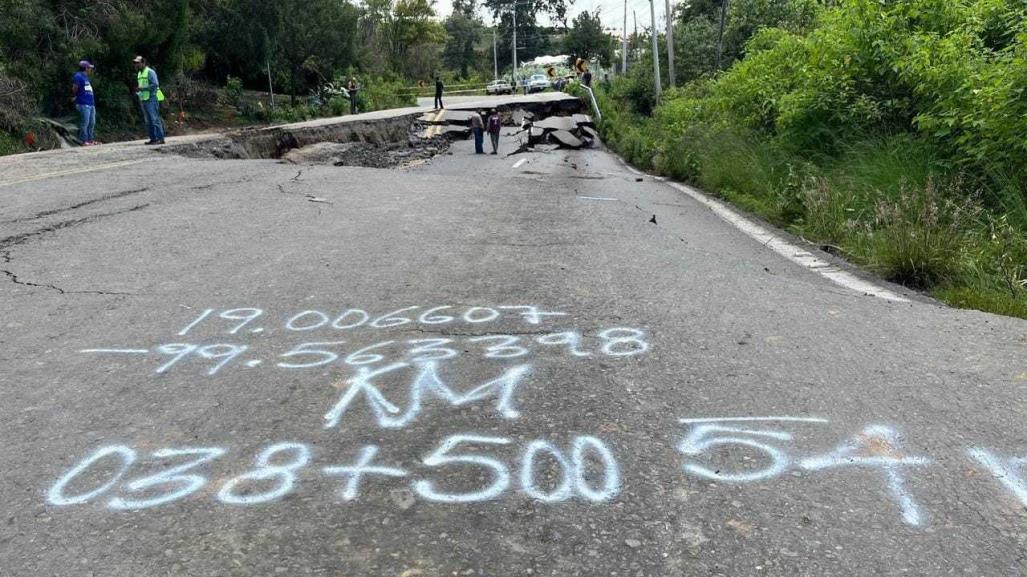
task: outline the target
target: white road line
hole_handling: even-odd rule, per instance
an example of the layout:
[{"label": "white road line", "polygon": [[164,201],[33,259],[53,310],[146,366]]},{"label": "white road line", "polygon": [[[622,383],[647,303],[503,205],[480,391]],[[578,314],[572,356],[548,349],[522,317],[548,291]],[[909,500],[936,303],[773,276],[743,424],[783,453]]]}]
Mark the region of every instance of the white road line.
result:
[{"label": "white road line", "polygon": [[527,158],[523,158],[519,160],[512,166],[513,170],[518,168],[527,162],[528,160]]},{"label": "white road line", "polygon": [[839,285],[854,291],[896,302],[909,302],[909,299],[878,285],[860,278],[831,264],[808,251],[783,239],[745,218],[721,202],[713,199],[690,187],[671,181],[666,183],[705,205],[720,217],[760,243],[787,259],[801,266],[819,274]]},{"label": "white road line", "polygon": [[706,206],[717,215],[763,245],[792,262],[819,274],[839,285],[857,292],[895,302],[911,302],[907,298],[872,282],[867,281],[839,268],[804,249],[781,238],[739,214],[724,203],[714,199],[695,189],[662,177],[648,175],[624,163],[625,167],[634,174],[647,176],[666,183]]},{"label": "white road line", "polygon": [[695,423],[734,422],[759,422],[766,421],[789,422],[828,423],[827,419],[811,417],[766,416],[768,417],[738,417],[716,418],[706,418],[680,419],[679,422],[684,424]]},{"label": "white road line", "polygon": [[606,201],[619,201],[619,199],[613,198],[600,197],[582,196],[578,195],[577,198],[585,200]]},{"label": "white road line", "polygon": [[152,161],[157,159],[145,159],[141,160],[126,161],[96,165],[84,168],[53,172],[41,174],[23,178],[17,180],[5,182],[0,181],[0,187],[13,185],[45,179],[79,174],[96,171],[127,166]]}]

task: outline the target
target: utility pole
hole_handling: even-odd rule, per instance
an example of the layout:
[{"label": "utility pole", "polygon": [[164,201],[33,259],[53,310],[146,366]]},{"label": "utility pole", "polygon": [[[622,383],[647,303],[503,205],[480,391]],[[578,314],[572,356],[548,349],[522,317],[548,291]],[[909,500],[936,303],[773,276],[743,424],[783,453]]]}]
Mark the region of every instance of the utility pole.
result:
[{"label": "utility pole", "polygon": [[654,72],[654,76],[655,92],[657,100],[661,97],[662,90],[661,83],[659,63],[659,55],[657,35],[657,29],[654,4],[654,0],[650,0],[651,18],[651,31],[652,53]]},{"label": "utility pole", "polygon": [[722,56],[723,38],[725,23],[728,0],[722,0],[717,48],[716,59],[716,69],[718,72],[721,68]]},{"label": "utility pole", "polygon": [[496,28],[499,26],[493,26],[493,45],[494,67],[494,80],[498,80],[498,68],[497,47],[497,43]]},{"label": "utility pole", "polygon": [[640,58],[640,55],[638,49],[634,44],[637,43],[639,37],[638,34],[637,15],[637,11],[633,9],[634,29],[633,44],[632,48],[634,52],[635,59],[637,62]]},{"label": "utility pole", "polygon": [[266,62],[267,66],[267,74],[269,86],[270,98],[270,104],[271,108],[275,108],[273,86],[269,58]]},{"label": "utility pole", "polygon": [[672,0],[665,0],[666,8],[666,38],[668,57],[668,82],[670,87],[675,87],[675,71],[674,52],[673,29],[673,21]]},{"label": "utility pole", "polygon": [[626,26],[627,20],[627,0],[624,0],[624,9],[622,35],[623,39],[622,46],[622,75],[626,75],[627,71],[628,55],[628,39]]},{"label": "utility pole", "polygon": [[517,4],[516,0],[513,4],[512,15],[513,28],[512,37],[512,54],[513,62],[512,75],[514,87],[516,91],[517,77],[517,25],[516,16]]}]

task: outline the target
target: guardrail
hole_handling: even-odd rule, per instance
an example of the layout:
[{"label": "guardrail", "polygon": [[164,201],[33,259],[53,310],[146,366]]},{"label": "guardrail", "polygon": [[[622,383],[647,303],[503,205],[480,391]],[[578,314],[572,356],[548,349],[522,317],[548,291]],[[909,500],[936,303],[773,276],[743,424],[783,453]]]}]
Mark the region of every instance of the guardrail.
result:
[{"label": "guardrail", "polygon": [[579,83],[579,86],[588,92],[596,119],[601,122],[602,120],[602,115],[598,105],[593,91],[590,87],[583,84]]}]

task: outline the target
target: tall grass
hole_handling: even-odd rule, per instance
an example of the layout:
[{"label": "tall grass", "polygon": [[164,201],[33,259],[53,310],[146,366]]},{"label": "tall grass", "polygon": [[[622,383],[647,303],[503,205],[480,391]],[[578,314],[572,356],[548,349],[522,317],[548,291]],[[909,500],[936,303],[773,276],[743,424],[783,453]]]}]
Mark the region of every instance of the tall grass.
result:
[{"label": "tall grass", "polygon": [[1027,318],[1027,204],[1021,182],[989,176],[970,176],[949,165],[944,154],[913,134],[853,136],[838,145],[836,153],[817,157],[796,153],[771,137],[735,127],[693,121],[684,126],[668,127],[615,107],[617,102],[606,100],[602,128],[607,144],[634,163],[680,180],[690,182],[819,245],[825,246],[891,281],[928,292],[949,304]]}]

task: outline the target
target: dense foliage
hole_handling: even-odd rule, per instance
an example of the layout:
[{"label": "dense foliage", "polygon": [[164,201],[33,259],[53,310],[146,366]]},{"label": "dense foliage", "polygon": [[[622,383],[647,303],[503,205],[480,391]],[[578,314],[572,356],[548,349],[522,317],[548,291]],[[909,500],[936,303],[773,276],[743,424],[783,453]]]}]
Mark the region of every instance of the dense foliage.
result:
[{"label": "dense foliage", "polygon": [[678,54],[689,54],[676,70],[690,83],[666,94],[657,107],[651,91],[651,68],[643,62],[602,97],[608,110],[604,130],[610,143],[635,161],[671,175],[700,184],[800,234],[873,267],[892,280],[928,290],[954,303],[1027,317],[1027,19],[1027,5],[1020,0],[733,0],[723,38],[728,70],[716,72],[712,56],[719,34],[713,18],[721,3],[692,2],[677,21]]},{"label": "dense foliage", "polygon": [[[187,112],[216,116],[215,104],[229,104],[248,117],[258,119],[297,118],[343,110],[337,95],[325,95],[354,76],[361,78],[361,111],[381,106],[412,104],[417,82],[430,83],[433,76],[481,80],[493,74],[491,35],[486,39],[476,0],[456,0],[452,16],[439,20],[432,0],[153,0],[141,3],[128,0],[0,0],[0,149],[3,154],[31,128],[33,116],[70,117],[75,113],[70,98],[71,76],[79,59],[89,59],[97,66],[93,82],[103,134],[137,122],[139,113],[131,93],[135,75],[131,60],[138,53],[150,59],[170,97],[166,109],[177,115]],[[518,1],[520,44],[538,48],[549,48],[549,37],[535,22],[540,13],[562,15],[567,0]],[[277,112],[242,96],[242,91],[267,91],[270,83],[279,95]],[[509,17],[509,11],[500,3],[488,7]],[[232,90],[225,90],[229,77],[236,82]],[[531,50],[525,50],[520,58],[532,58]],[[506,58],[509,65],[509,50],[500,52]]]},{"label": "dense foliage", "polygon": [[600,62],[609,64],[613,60],[614,50],[613,38],[605,32],[601,20],[599,11],[591,12],[582,12],[575,17],[564,38],[564,52],[574,58],[581,58],[587,60],[596,59]]}]

